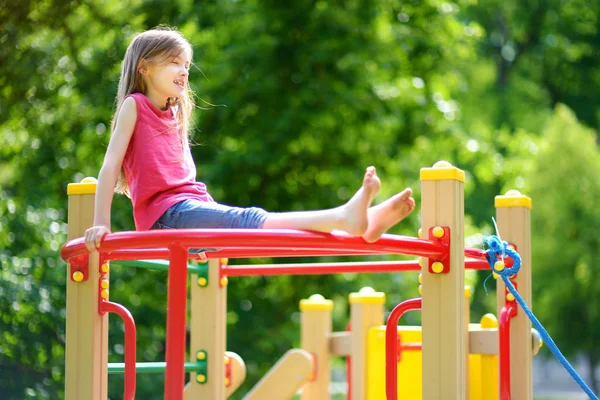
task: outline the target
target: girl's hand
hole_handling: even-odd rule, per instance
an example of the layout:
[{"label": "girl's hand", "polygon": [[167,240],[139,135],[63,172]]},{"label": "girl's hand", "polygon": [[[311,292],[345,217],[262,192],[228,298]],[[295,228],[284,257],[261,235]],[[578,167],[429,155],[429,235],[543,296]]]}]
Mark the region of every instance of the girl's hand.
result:
[{"label": "girl's hand", "polygon": [[95,251],[100,245],[101,241],[105,234],[111,233],[109,228],[104,225],[97,225],[99,226],[94,226],[86,230],[85,235],[85,245],[89,251]]}]

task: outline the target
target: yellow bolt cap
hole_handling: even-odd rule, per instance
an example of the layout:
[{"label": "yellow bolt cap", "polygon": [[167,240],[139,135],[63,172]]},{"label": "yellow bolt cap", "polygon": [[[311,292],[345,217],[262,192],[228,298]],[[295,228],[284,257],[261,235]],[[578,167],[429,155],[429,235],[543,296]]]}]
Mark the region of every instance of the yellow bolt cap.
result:
[{"label": "yellow bolt cap", "polygon": [[419,228],[418,231],[418,238],[422,238],[422,228]]},{"label": "yellow bolt cap", "polygon": [[206,382],[206,376],[202,374],[199,374],[197,377],[197,382],[202,383]]},{"label": "yellow bolt cap", "polygon": [[438,239],[443,237],[445,233],[443,228],[439,226],[437,226],[433,228],[432,233],[435,238],[439,238]]},{"label": "yellow bolt cap", "polygon": [[422,291],[423,285],[419,285],[419,294],[422,295]]},{"label": "yellow bolt cap", "polygon": [[84,278],[84,276],[83,272],[79,271],[75,271],[72,276],[72,279],[76,282],[82,282]]},{"label": "yellow bolt cap", "polygon": [[104,274],[108,273],[110,268],[109,269],[109,264],[107,263],[103,263],[101,266],[101,272]]},{"label": "yellow bolt cap", "polygon": [[505,269],[505,265],[503,261],[496,261],[494,265],[494,270],[499,271],[501,271]]},{"label": "yellow bolt cap", "polygon": [[207,285],[207,279],[203,277],[199,278],[198,279],[198,285],[203,287]]},{"label": "yellow bolt cap", "polygon": [[103,289],[107,289],[109,286],[109,281],[106,279],[101,279],[100,282],[100,287]]},{"label": "yellow bolt cap", "polygon": [[102,299],[107,300],[109,296],[109,292],[108,289],[103,289],[100,294]]},{"label": "yellow bolt cap", "polygon": [[230,359],[227,355],[226,357],[225,355],[224,360],[225,365],[229,365],[230,363]]},{"label": "yellow bolt cap", "polygon": [[515,299],[514,295],[512,293],[508,293],[506,296],[506,299],[509,301],[514,301]]},{"label": "yellow bolt cap", "polygon": [[220,281],[221,288],[222,287],[226,287],[228,284],[228,278],[226,277],[222,277]]},{"label": "yellow bolt cap", "polygon": [[418,260],[418,264],[421,268],[423,265],[423,259],[421,256]]},{"label": "yellow bolt cap", "polygon": [[201,352],[197,353],[197,360],[200,360],[201,361],[206,359],[206,353],[204,352]]},{"label": "yellow bolt cap", "polygon": [[494,272],[492,272],[492,275],[494,279],[498,279],[500,276],[500,275]]},{"label": "yellow bolt cap", "polygon": [[228,263],[228,258],[222,258],[221,257],[220,262],[222,265],[227,265]]},{"label": "yellow bolt cap", "polygon": [[421,272],[418,277],[418,280],[421,285],[423,282],[423,275]]},{"label": "yellow bolt cap", "polygon": [[438,274],[442,272],[444,268],[443,264],[441,262],[437,261],[432,264],[432,269],[434,273]]},{"label": "yellow bolt cap", "polygon": [[224,379],[225,386],[229,386],[230,384],[230,380],[229,378],[225,378],[225,381]]}]

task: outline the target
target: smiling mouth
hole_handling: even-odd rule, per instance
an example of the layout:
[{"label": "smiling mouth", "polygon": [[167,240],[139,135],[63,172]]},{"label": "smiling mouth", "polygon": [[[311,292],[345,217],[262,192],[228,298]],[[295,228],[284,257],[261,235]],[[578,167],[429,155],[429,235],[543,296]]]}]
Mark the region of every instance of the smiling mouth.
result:
[{"label": "smiling mouth", "polygon": [[177,80],[172,81],[181,88],[185,87],[184,86],[184,85],[183,81]]}]

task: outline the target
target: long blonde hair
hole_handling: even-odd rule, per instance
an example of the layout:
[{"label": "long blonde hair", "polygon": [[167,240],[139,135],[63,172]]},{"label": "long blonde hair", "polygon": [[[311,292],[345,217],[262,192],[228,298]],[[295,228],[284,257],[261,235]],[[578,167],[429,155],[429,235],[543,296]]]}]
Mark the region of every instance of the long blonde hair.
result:
[{"label": "long blonde hair", "polygon": [[[178,31],[165,27],[160,27],[139,34],[134,38],[127,49],[122,65],[121,75],[119,81],[117,95],[115,101],[116,110],[111,123],[111,134],[115,130],[116,120],[126,96],[133,93],[139,93],[146,94],[146,86],[140,71],[142,67],[153,65],[161,65],[170,61],[184,51],[188,51],[191,59],[192,53],[192,46]],[[194,107],[188,80],[186,80],[183,98],[169,98],[166,107],[178,105],[175,115],[175,122],[181,133],[181,142],[184,146],[188,141],[190,116]],[[115,188],[116,192],[129,196],[129,188],[122,168]]]}]

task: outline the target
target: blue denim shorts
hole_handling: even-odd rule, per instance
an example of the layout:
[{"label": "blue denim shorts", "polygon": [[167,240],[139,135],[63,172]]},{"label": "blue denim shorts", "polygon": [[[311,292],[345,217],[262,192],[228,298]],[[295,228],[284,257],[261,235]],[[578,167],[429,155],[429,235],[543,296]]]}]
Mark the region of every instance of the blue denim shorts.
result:
[{"label": "blue denim shorts", "polygon": [[[263,226],[268,214],[265,210],[255,207],[245,208],[233,207],[213,202],[206,202],[194,199],[188,199],[171,206],[155,223],[150,229],[259,229]],[[190,252],[195,253],[205,251],[216,251],[219,249],[190,249]]]}]

